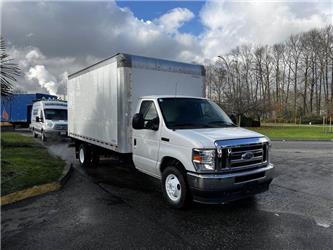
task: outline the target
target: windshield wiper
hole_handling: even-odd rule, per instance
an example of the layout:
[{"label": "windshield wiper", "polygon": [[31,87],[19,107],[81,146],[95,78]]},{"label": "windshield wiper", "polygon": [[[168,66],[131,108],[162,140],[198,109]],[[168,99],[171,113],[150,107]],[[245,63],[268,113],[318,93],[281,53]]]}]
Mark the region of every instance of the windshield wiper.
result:
[{"label": "windshield wiper", "polygon": [[222,121],[217,121],[219,120],[215,121],[208,122],[208,124],[221,124],[222,126],[229,127],[233,127],[237,126],[233,123],[226,122]]},{"label": "windshield wiper", "polygon": [[192,127],[205,128],[210,126],[206,124],[188,123],[176,123],[178,124],[173,124],[172,127],[175,128],[188,127]]}]

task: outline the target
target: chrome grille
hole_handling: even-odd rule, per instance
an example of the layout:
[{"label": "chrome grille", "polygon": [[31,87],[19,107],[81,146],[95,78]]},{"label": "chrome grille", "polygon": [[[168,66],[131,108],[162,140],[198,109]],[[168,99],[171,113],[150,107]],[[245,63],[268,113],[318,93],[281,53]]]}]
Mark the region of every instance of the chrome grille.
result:
[{"label": "chrome grille", "polygon": [[242,167],[251,165],[256,164],[260,164],[266,161],[264,152],[266,147],[265,148],[265,144],[254,144],[252,145],[240,146],[227,149],[228,156],[227,158],[227,162],[226,166],[231,168],[238,167]]},{"label": "chrome grille", "polygon": [[268,140],[265,138],[247,138],[249,139],[244,139],[224,141],[219,141],[215,142],[219,152],[219,148],[222,152],[221,157],[217,160],[218,164],[217,168],[221,171],[240,171],[251,168],[263,167],[267,165],[268,161]]},{"label": "chrome grille", "polygon": [[56,124],[54,127],[55,130],[67,130],[67,125],[63,124]]}]

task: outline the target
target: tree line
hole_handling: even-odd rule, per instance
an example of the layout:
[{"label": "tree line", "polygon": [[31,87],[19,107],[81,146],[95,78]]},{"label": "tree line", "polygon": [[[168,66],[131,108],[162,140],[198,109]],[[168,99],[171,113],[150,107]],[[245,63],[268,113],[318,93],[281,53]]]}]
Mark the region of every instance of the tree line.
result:
[{"label": "tree line", "polygon": [[206,66],[206,96],[215,101],[230,114],[247,116],[257,119],[273,120],[294,122],[303,117],[333,116],[333,25],[320,29],[314,29],[303,33],[291,35],[286,41],[272,45],[245,45],[239,46],[224,55],[219,56],[214,63]]}]

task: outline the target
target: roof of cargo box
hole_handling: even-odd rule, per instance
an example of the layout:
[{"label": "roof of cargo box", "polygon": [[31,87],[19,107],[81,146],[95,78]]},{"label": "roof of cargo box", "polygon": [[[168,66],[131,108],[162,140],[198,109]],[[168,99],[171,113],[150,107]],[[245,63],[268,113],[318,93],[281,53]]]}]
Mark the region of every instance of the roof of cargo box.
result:
[{"label": "roof of cargo box", "polygon": [[126,54],[122,53],[118,53],[118,54],[98,62],[85,68],[74,73],[69,75],[68,78],[70,79],[86,73],[104,66],[117,61],[117,67],[123,67],[138,68],[155,70],[171,72],[188,74],[195,75],[200,75],[205,76],[205,70],[203,65],[186,63],[155,58]]},{"label": "roof of cargo box", "polygon": [[150,95],[148,96],[142,96],[138,98],[141,99],[163,99],[172,98],[193,99],[208,99],[204,97],[198,97],[182,95]]}]

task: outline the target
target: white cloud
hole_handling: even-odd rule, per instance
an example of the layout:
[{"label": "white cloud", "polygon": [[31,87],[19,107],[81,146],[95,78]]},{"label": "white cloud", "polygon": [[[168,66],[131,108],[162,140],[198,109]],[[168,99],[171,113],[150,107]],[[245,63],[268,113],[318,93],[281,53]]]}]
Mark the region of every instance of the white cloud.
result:
[{"label": "white cloud", "polygon": [[[195,46],[188,47],[190,46],[180,37],[192,37],[186,40],[195,40],[195,38],[189,34],[179,32],[178,29],[194,14],[188,10],[177,8],[170,11],[158,18],[153,20],[143,20],[136,18],[129,8],[120,8],[114,4],[108,6],[109,22],[104,22],[98,27],[101,32],[101,36],[106,38],[103,41],[104,44],[111,44],[108,55],[119,52],[123,52],[127,53],[176,60],[187,61],[190,56],[191,61],[195,58],[200,58],[201,50],[200,46],[197,41]],[[171,22],[167,25],[162,23],[172,16],[178,20]],[[99,55],[97,57],[101,58],[103,56]]]},{"label": "white cloud", "polygon": [[320,28],[331,23],[332,19],[332,5],[328,2],[314,3],[316,2],[266,2],[262,1],[244,2],[216,1],[211,1],[206,3],[200,14],[200,18],[206,29],[202,37],[201,42],[205,56],[209,58],[226,52],[235,46],[247,43],[272,44],[287,39],[289,35],[309,30],[313,28]]},{"label": "white cloud", "polygon": [[29,63],[35,61],[39,59],[43,59],[45,58],[39,50],[35,48],[36,49],[33,49],[26,54],[25,58]]},{"label": "white cloud", "polygon": [[[208,1],[200,12],[200,19],[204,28],[201,34],[195,36],[181,31],[181,27],[196,16],[189,9],[183,8],[177,8],[170,10],[154,20],[142,20],[137,18],[129,8],[119,8],[115,2],[43,2],[43,4],[33,3],[6,3],[4,7],[2,23],[3,28],[2,32],[9,41],[9,53],[19,64],[26,77],[19,80],[18,85],[22,90],[37,91],[43,90],[56,91],[60,94],[66,93],[64,76],[119,52],[190,62],[204,63],[218,55],[225,53],[236,46],[246,43],[253,43],[270,44],[285,40],[290,34],[305,31],[315,27],[319,28],[331,23],[332,17],[332,4],[327,2],[250,2]],[[26,44],[33,44],[33,47]]]},{"label": "white cloud", "polygon": [[163,15],[158,19],[158,23],[166,32],[171,33],[177,32],[180,27],[183,26],[184,23],[189,21],[194,18],[194,14],[189,10],[185,8],[174,8]]},{"label": "white cloud", "polygon": [[27,73],[26,74],[27,79],[31,80],[36,79],[42,88],[45,88],[48,92],[49,94],[53,95],[57,94],[57,89],[56,78],[51,74],[47,71],[44,65],[37,65],[29,69],[29,72]]},{"label": "white cloud", "polygon": [[62,58],[58,57],[50,58],[46,57],[38,48],[34,47],[17,48],[12,46],[8,48],[8,52],[13,59],[14,57],[22,72],[21,76],[16,84],[16,88],[22,91],[33,92],[47,92],[51,94],[58,94],[62,95],[66,94],[66,81],[64,81],[64,76],[67,76],[67,70],[77,70],[85,65],[80,63],[76,62],[75,58],[69,57]]}]

